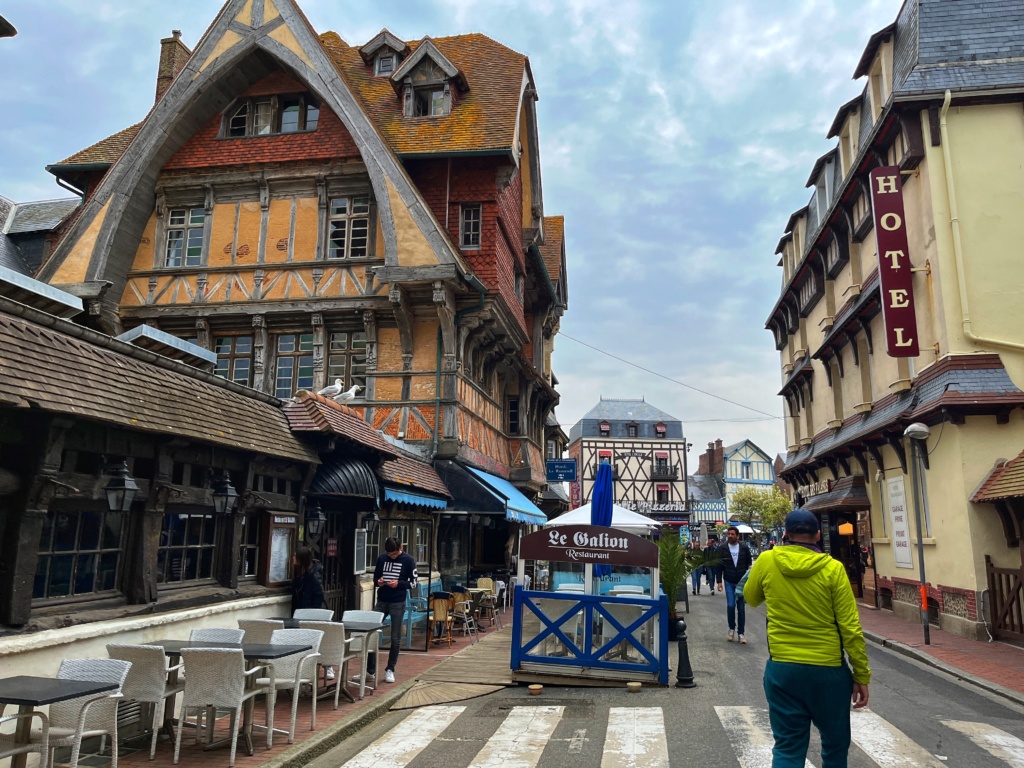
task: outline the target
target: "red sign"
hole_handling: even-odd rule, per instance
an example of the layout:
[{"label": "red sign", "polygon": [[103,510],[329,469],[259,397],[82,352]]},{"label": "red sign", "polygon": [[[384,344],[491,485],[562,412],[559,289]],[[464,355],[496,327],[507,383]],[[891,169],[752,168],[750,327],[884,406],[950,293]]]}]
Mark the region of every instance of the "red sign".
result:
[{"label": "red sign", "polygon": [[338,548],[338,542],[336,538],[328,538],[326,542],[326,557],[336,557]]},{"label": "red sign", "polygon": [[876,168],[870,172],[871,195],[874,225],[878,254],[883,323],[885,328],[887,354],[893,357],[915,357],[920,354],[913,294],[912,274],[902,195],[901,172],[898,166]]},{"label": "red sign", "polygon": [[570,488],[570,508],[575,509],[581,506],[581,482],[572,482],[569,484]]}]

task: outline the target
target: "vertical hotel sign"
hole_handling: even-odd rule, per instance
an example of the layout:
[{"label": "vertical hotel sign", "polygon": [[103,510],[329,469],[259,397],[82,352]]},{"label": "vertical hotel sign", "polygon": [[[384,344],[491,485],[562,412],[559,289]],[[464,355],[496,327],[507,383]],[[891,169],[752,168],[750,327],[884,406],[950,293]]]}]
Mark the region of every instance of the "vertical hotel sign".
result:
[{"label": "vertical hotel sign", "polygon": [[919,347],[913,294],[912,275],[902,196],[901,172],[898,166],[875,168],[870,174],[874,229],[877,242],[883,322],[885,328],[887,354],[892,357],[916,357],[919,353]]}]

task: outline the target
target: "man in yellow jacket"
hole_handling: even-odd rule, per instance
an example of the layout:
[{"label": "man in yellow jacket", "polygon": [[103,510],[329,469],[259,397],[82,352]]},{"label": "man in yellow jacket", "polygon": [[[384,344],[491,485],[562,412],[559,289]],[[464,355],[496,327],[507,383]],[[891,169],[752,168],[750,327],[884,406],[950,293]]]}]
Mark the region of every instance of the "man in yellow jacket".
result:
[{"label": "man in yellow jacket", "polygon": [[752,608],[767,602],[769,659],[766,664],[763,682],[774,740],[772,768],[804,768],[812,722],[820,731],[822,768],[846,768],[850,740],[850,701],[856,709],[868,704],[870,675],[864,637],[854,596],[843,565],[819,549],[820,528],[815,514],[799,508],[785,517],[786,544],[762,553],[755,562],[743,590],[743,598]]}]

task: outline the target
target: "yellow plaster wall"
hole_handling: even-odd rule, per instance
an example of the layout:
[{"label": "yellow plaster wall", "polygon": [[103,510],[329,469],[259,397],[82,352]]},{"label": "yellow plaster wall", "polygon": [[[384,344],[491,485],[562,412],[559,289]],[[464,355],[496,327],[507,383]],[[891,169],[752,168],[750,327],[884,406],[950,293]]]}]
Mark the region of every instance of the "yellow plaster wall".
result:
[{"label": "yellow plaster wall", "polygon": [[395,228],[398,252],[397,256],[398,266],[425,266],[438,264],[438,260],[430,245],[402,201],[399,194],[389,179],[385,178],[388,194],[388,201],[378,201],[381,205],[389,203]]},{"label": "yellow plaster wall", "polygon": [[199,70],[193,77],[193,79],[197,78],[201,72],[218,58],[237,44],[242,39],[240,35],[234,31],[228,30],[217,43],[214,49],[201,66]]},{"label": "yellow plaster wall", "polygon": [[236,15],[235,20],[246,26],[251,26],[252,20],[252,0],[246,0],[240,12]]},{"label": "yellow plaster wall", "polygon": [[260,245],[260,234],[262,211],[258,201],[247,201],[238,204],[238,219],[236,245],[235,264],[255,264],[258,260],[258,256]]},{"label": "yellow plaster wall", "polygon": [[264,260],[268,263],[278,263],[287,261],[291,226],[292,199],[272,199],[270,202],[266,244],[264,250]]},{"label": "yellow plaster wall", "polygon": [[54,285],[78,283],[84,282],[98,236],[109,210],[110,200],[98,211],[96,216],[66,255],[61,264],[49,282]]},{"label": "yellow plaster wall", "polygon": [[295,202],[295,225],[293,251],[293,260],[298,261],[310,261],[315,260],[318,240],[318,200],[312,196],[305,198],[298,198]]},{"label": "yellow plaster wall", "polygon": [[[293,53],[309,67],[315,69],[306,52],[294,36],[290,27],[283,25],[271,31],[268,36],[280,43]],[[266,24],[270,19],[265,18],[264,23]]]},{"label": "yellow plaster wall", "polygon": [[[378,361],[377,368],[381,371],[401,371],[402,367],[400,336],[398,328],[378,328],[377,334],[378,342]],[[378,393],[383,379],[377,379]]]},{"label": "yellow plaster wall", "polygon": [[208,251],[208,266],[216,268],[229,266],[233,263],[232,252],[234,241],[237,207],[236,203],[223,203],[214,205],[210,234],[210,243]]},{"label": "yellow plaster wall", "polygon": [[154,242],[156,234],[156,230],[157,218],[154,210],[147,222],[141,237],[132,266],[132,270],[148,270],[153,269],[155,265],[156,251]]},{"label": "yellow plaster wall", "polygon": [[378,376],[375,380],[375,386],[374,399],[377,401],[397,401],[401,399],[402,381],[401,377],[382,377]]},{"label": "yellow plaster wall", "polygon": [[413,358],[412,365],[414,371],[436,371],[437,339],[438,322],[427,322],[414,322],[413,327],[414,336],[413,345]]}]

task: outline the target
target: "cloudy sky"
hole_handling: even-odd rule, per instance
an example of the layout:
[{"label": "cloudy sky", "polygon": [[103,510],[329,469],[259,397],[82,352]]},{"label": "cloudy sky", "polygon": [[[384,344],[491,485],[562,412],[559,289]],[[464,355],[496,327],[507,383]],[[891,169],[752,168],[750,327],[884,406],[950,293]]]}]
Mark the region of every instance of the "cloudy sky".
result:
[{"label": "cloudy sky", "polygon": [[[391,0],[386,3],[298,0],[316,30],[334,30],[351,44],[362,44],[384,27],[406,40],[480,31],[529,56],[538,88],[545,213],[565,215],[570,298],[554,360],[562,398],[557,414],[566,431],[601,398],[643,398],[681,420],[695,456],[718,436],[728,444],[748,437],[772,455],[785,450],[779,358],[763,322],[778,297],[782,277],[774,251],[789,215],[809,201],[806,179],[816,158],[834,146],[824,138],[838,108],[864,88],[850,78],[870,34],[895,20],[901,0]],[[20,202],[66,197],[44,168],[143,118],[152,104],[160,39],[180,28],[184,42],[193,48],[222,5],[218,0],[5,0],[0,11],[20,32],[0,43],[0,71],[6,75],[0,101],[0,194]]]}]

